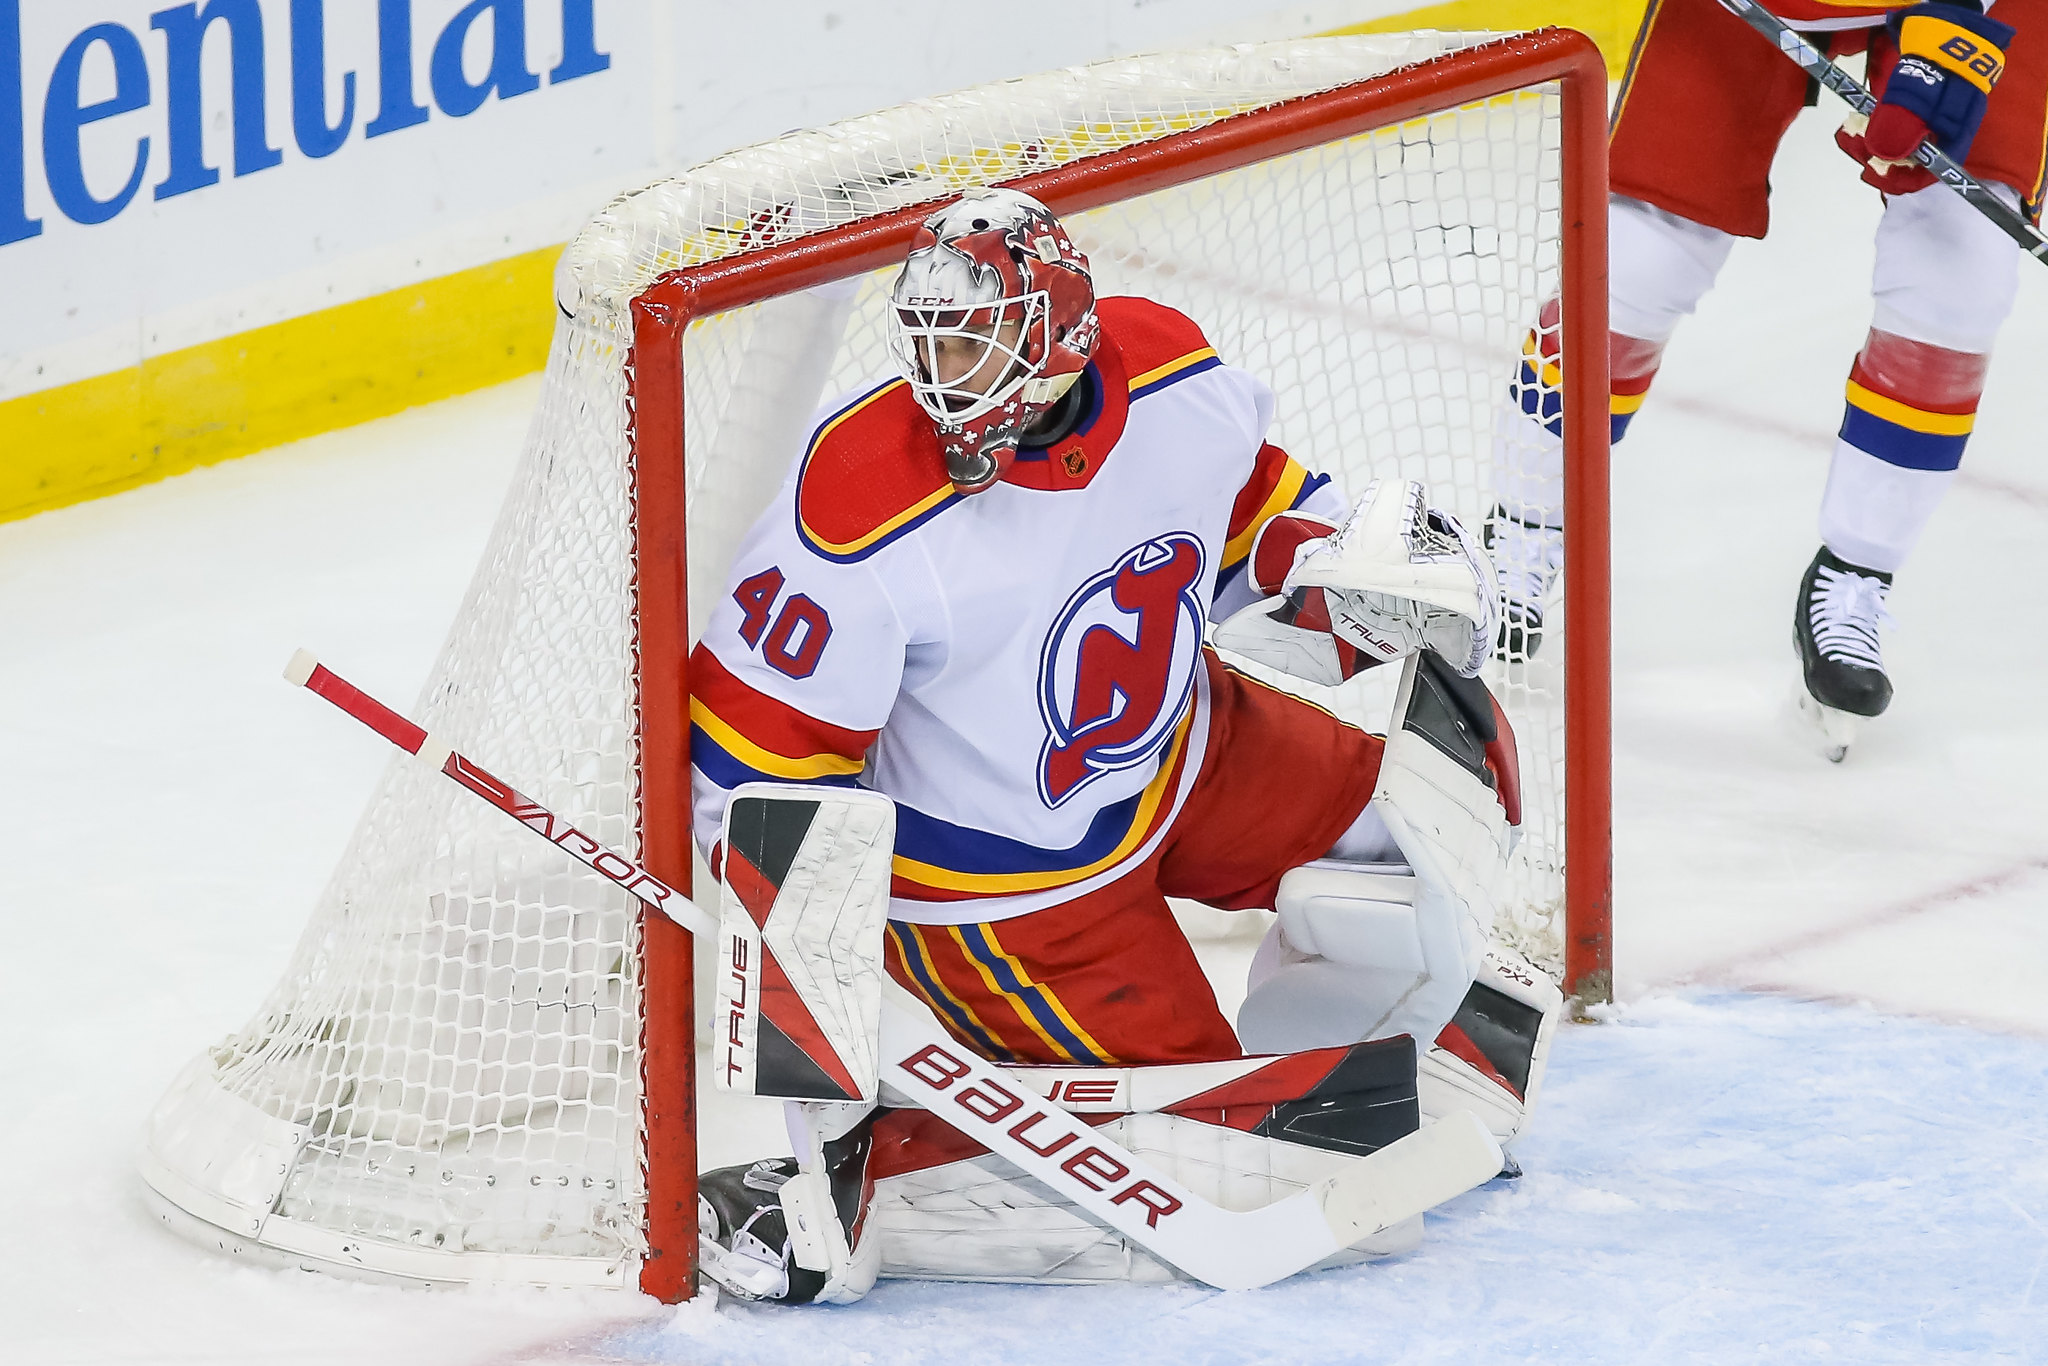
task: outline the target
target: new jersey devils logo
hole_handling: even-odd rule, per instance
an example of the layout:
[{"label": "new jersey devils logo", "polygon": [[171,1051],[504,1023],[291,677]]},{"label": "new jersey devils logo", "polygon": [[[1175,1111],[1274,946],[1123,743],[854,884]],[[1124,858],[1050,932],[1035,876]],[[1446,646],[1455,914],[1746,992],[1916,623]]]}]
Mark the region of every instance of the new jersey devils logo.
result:
[{"label": "new jersey devils logo", "polygon": [[1206,560],[1201,543],[1192,535],[1176,531],[1133,547],[1109,570],[1090,579],[1073,595],[1050,628],[1040,659],[1040,708],[1048,733],[1039,765],[1040,797],[1055,808],[1095,777],[1144,763],[1163,747],[1192,689],[1202,635],[1203,606],[1199,592]]}]

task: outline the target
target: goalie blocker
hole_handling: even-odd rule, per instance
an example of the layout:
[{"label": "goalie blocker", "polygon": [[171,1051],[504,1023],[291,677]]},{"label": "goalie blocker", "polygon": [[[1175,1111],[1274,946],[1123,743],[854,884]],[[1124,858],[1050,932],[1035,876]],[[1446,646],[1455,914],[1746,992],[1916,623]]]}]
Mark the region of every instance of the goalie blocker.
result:
[{"label": "goalie blocker", "polygon": [[[1189,1277],[1227,1288],[1257,1286],[1297,1271],[1406,1250],[1420,1241],[1420,1212],[1501,1170],[1485,1100],[1435,1084],[1445,1117],[1424,1127],[1413,1042],[1405,1035],[1269,1057],[1126,1068],[995,1067],[945,1034],[924,1004],[889,980],[880,967],[894,807],[881,795],[857,791],[753,783],[735,794],[725,817],[716,1080],[729,1090],[786,1098],[795,1156],[706,1174],[700,1203],[706,1272],[746,1298],[845,1302],[863,1295],[878,1275],[1087,1283]],[[1477,1072],[1483,1090],[1500,1071],[1489,1063]]]}]

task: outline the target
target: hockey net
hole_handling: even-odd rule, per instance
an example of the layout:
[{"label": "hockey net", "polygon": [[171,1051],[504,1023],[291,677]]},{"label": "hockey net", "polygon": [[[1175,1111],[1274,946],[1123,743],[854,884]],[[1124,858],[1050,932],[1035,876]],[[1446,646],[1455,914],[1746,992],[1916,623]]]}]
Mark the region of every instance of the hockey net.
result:
[{"label": "hockey net", "polygon": [[[1274,441],[1354,494],[1374,475],[1422,478],[1436,502],[1479,525],[1503,485],[1496,425],[1523,341],[1543,302],[1563,291],[1565,324],[1604,340],[1604,271],[1571,263],[1572,225],[1604,218],[1604,74],[1589,41],[1552,30],[1513,38],[1433,33],[1298,41],[1134,58],[961,92],[737,152],[616,200],[567,249],[556,278],[561,316],[525,454],[489,545],[413,717],[592,834],[678,882],[687,878],[686,621],[704,621],[738,537],[772,497],[818,404],[888,372],[881,303],[922,207],[971,185],[1011,182],[1048,200],[1092,260],[1098,294],[1142,294],[1188,313],[1228,361],[1263,377],[1279,395]],[[193,1060],[152,1115],[140,1166],[163,1219],[215,1245],[321,1267],[444,1281],[643,1285],[669,1299],[686,1292],[694,1256],[688,941],[665,923],[644,927],[624,894],[417,762],[397,759],[383,777],[282,979],[248,1026]],[[1604,509],[1604,483],[1576,473],[1572,597],[1537,658],[1494,664],[1488,676],[1519,734],[1526,816],[1500,932],[1555,972],[1567,969],[1567,894],[1605,916]],[[1369,674],[1337,692],[1276,680],[1374,729],[1384,728],[1393,679]],[[1604,995],[1601,919],[1575,965],[1576,985]],[[1604,364],[1572,371],[1605,415]]]}]

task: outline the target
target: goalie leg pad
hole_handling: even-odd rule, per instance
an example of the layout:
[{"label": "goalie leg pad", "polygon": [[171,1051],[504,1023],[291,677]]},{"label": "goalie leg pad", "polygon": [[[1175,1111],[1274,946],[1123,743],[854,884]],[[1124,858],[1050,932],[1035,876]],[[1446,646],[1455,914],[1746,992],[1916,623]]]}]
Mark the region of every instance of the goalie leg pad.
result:
[{"label": "goalie leg pad", "polygon": [[853,1303],[870,1291],[880,1268],[880,1242],[868,1224],[874,1192],[873,1133],[878,1112],[874,1105],[792,1103],[787,1106],[788,1124],[800,1169],[782,1189],[781,1200],[790,1237],[791,1260],[796,1266],[823,1276],[812,1297],[820,1303]]},{"label": "goalie leg pad", "polygon": [[872,1288],[880,1263],[880,1242],[867,1221],[875,1187],[871,1173],[875,1105],[789,1104],[788,1126],[798,1157],[769,1159],[704,1173],[699,1182],[700,1259],[704,1274],[740,1298],[788,1303],[852,1303]]},{"label": "goalie leg pad", "polygon": [[[1409,662],[1394,706],[1395,723],[1388,738],[1372,802],[1418,882],[1418,920],[1440,936],[1430,943],[1438,953],[1461,953],[1476,974],[1496,913],[1498,897],[1520,815],[1519,770],[1513,734],[1498,706],[1479,681],[1460,677],[1427,651]],[[1453,930],[1456,947],[1442,933]]]},{"label": "goalie leg pad", "polygon": [[[1513,735],[1483,684],[1459,676],[1429,651],[1408,660],[1370,811],[1408,867],[1356,865],[1328,859],[1287,872],[1274,902],[1279,918],[1255,958],[1248,993],[1238,1020],[1239,1038],[1250,1051],[1285,1051],[1402,1034],[1431,1041],[1455,1014],[1483,960],[1520,801]],[[1338,847],[1380,845],[1362,819]]]},{"label": "goalie leg pad", "polygon": [[1463,938],[1455,909],[1447,899],[1431,895],[1404,866],[1356,867],[1325,859],[1287,872],[1276,900],[1277,920],[1255,955],[1247,995],[1237,1019],[1239,1038],[1248,1052],[1289,1052],[1406,1035],[1418,1040],[1433,1039],[1452,1016],[1472,979],[1475,958]]},{"label": "goalie leg pad", "polygon": [[1476,1114],[1505,1149],[1523,1132],[1540,1092],[1553,1036],[1562,1014],[1563,995],[1554,982],[1513,949],[1498,943],[1489,948],[1480,972],[1452,1020],[1423,1055],[1418,1068],[1418,1086],[1423,1117],[1433,1119],[1461,1109]]}]

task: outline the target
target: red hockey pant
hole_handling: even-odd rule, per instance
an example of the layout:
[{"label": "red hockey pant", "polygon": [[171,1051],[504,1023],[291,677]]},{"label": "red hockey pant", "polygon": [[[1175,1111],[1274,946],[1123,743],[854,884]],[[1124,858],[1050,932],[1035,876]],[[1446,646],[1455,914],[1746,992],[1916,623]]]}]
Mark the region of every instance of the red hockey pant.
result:
[{"label": "red hockey pant", "polygon": [[[1808,77],[1716,0],[1652,0],[1639,31],[1613,116],[1610,149],[1611,190],[1732,234],[1760,239],[1768,227],[1769,171],[1779,143],[1807,97]],[[2048,129],[2048,0],[1998,0],[1994,15],[2016,29],[2005,73],[1993,91],[1965,166],[1973,175],[2019,189],[2029,211],[2038,214],[2048,167],[2043,131]],[[1816,45],[1836,56],[1860,51],[1878,30],[1855,29],[1806,35]]]},{"label": "red hockey pant", "polygon": [[1185,804],[1150,858],[1112,884],[1057,906],[991,923],[950,926],[891,923],[887,962],[892,975],[928,1003],[961,1042],[999,1061],[1091,1064],[1169,1063],[1239,1056],[1238,1043],[1165,899],[1176,895],[1228,910],[1270,906],[1280,875],[1325,853],[1365,808],[1375,786],[1383,742],[1314,706],[1249,679],[1205,656],[1212,690],[1211,720],[1203,766]]}]

